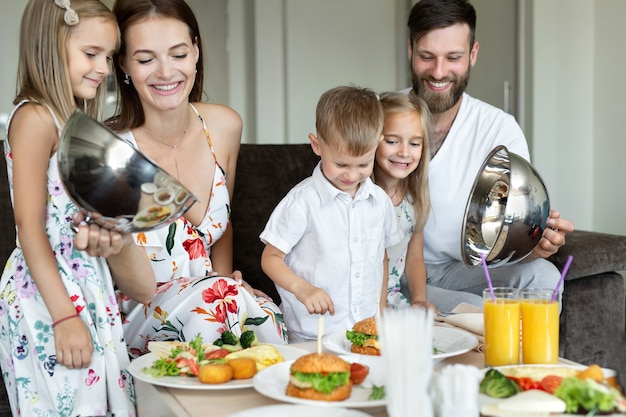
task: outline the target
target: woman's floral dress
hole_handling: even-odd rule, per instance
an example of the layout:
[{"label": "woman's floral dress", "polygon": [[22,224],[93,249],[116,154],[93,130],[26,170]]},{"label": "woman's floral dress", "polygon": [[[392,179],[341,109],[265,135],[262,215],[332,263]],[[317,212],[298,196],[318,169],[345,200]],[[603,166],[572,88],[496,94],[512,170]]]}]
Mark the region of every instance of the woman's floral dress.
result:
[{"label": "woman's floral dress", "polygon": [[[74,234],[70,228],[72,216],[78,210],[62,186],[57,165],[57,155],[53,154],[48,164],[46,222],[45,229],[55,256],[59,273],[80,317],[89,328],[94,345],[90,367],[82,369],[69,369],[57,363],[52,320],[41,295],[32,279],[19,242],[8,260],[0,281],[0,363],[11,406],[13,416],[103,416],[112,411],[117,417],[135,416],[134,393],[131,377],[126,370],[129,363],[119,310],[110,273],[104,258],[95,258],[75,249],[73,245]],[[13,196],[12,154],[6,139],[4,149],[11,192]]]},{"label": "woman's floral dress", "polygon": [[[199,332],[206,343],[212,343],[226,329],[239,335],[245,330],[253,330],[261,342],[280,344],[286,343],[286,330],[281,312],[273,302],[251,295],[233,279],[228,277],[214,276],[210,256],[211,246],[226,232],[230,219],[230,199],[223,170],[215,159],[216,166],[210,203],[206,214],[201,224],[196,227],[183,217],[163,228],[135,235],[136,243],[144,247],[150,258],[157,277],[158,287],[155,295],[149,306],[140,305],[119,294],[122,313],[124,317],[124,329],[131,356],[135,357],[147,352],[147,342],[154,340],[192,340]],[[136,147],[136,143],[130,131],[121,136]],[[195,111],[203,125],[209,146],[213,149],[204,120]]]}]

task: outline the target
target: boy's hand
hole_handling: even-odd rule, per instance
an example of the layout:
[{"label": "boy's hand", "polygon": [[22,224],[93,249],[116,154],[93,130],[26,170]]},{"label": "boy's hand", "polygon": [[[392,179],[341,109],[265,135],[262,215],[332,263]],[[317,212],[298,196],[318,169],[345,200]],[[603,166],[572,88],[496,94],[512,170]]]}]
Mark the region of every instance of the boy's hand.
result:
[{"label": "boy's hand", "polygon": [[334,305],[330,296],[322,289],[308,284],[295,294],[298,300],[304,304],[310,314],[324,314],[327,312],[334,316]]}]

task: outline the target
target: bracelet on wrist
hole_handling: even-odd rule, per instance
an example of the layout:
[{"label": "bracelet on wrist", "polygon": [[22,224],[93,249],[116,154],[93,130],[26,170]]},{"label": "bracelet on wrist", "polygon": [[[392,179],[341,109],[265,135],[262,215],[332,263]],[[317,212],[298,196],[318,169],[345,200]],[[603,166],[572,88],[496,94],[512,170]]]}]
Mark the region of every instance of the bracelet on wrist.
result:
[{"label": "bracelet on wrist", "polygon": [[75,313],[70,315],[69,315],[53,322],[52,324],[52,328],[56,327],[59,324],[65,321],[75,318],[79,317],[79,313]]}]

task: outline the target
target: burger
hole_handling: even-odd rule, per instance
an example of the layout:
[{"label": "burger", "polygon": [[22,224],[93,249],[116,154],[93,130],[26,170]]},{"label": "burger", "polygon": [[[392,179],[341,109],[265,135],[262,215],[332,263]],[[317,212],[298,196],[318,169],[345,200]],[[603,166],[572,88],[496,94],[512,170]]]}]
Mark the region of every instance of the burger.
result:
[{"label": "burger", "polygon": [[351,343],[351,352],[360,354],[380,356],[380,347],[378,339],[378,333],[375,319],[374,317],[370,317],[355,323],[351,331],[350,330],[346,331],[346,337]]},{"label": "burger", "polygon": [[350,364],[336,355],[325,353],[312,353],[300,357],[294,361],[290,367],[290,375],[289,382],[286,389],[286,395],[288,396],[312,400],[331,401],[340,401],[349,397],[352,390],[352,384],[350,378]]}]

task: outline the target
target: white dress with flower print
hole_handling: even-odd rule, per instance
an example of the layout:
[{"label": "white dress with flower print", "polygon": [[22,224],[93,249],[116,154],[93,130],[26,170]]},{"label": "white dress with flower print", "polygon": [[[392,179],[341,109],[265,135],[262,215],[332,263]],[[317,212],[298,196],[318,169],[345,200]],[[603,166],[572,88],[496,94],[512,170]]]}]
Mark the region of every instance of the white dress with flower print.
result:
[{"label": "white dress with flower print", "polygon": [[[111,275],[104,259],[91,257],[84,252],[76,250],[73,245],[74,234],[70,228],[72,216],[78,209],[63,188],[57,165],[57,155],[53,154],[48,163],[46,222],[45,227],[63,283],[81,318],[90,329],[94,349],[89,367],[81,369],[69,369],[57,363],[52,319],[29,271],[19,241],[7,262],[0,281],[0,362],[13,416],[103,416],[109,412],[122,417],[135,416],[133,385],[127,370],[129,361]],[[6,159],[10,189],[13,196],[12,155],[8,142],[5,140],[4,155]]]},{"label": "white dress with flower print", "polygon": [[[280,309],[272,302],[260,297],[254,297],[230,277],[214,276],[210,256],[211,246],[226,232],[230,219],[230,199],[223,170],[215,159],[216,166],[210,203],[206,214],[200,225],[195,226],[183,217],[165,227],[152,231],[134,234],[136,243],[144,247],[149,256],[158,281],[157,291],[149,306],[140,305],[119,293],[122,314],[124,318],[124,327],[130,354],[134,357],[146,353],[148,342],[154,340],[173,340],[190,341],[200,332],[204,342],[211,343],[226,329],[239,335],[245,330],[253,330],[261,342],[280,344],[286,343],[286,329]],[[120,136],[136,147],[136,143],[131,132],[126,132]],[[209,146],[213,149],[206,126],[200,115],[195,111],[203,125]]]}]

